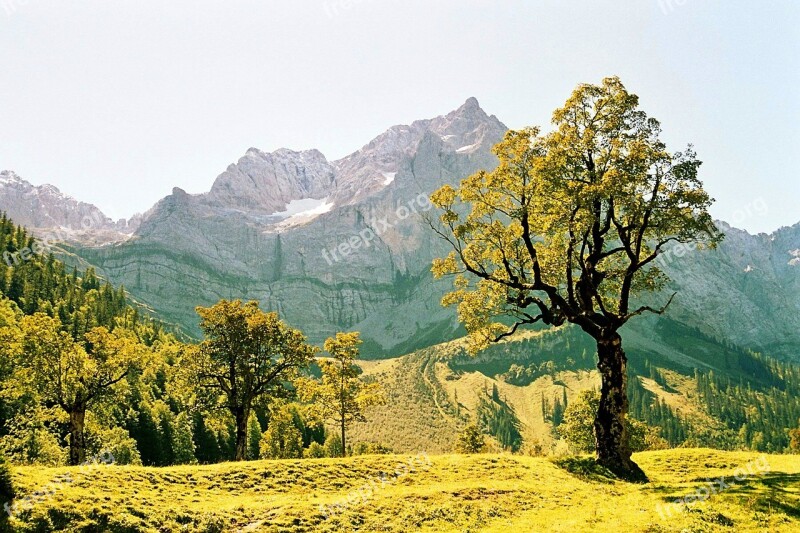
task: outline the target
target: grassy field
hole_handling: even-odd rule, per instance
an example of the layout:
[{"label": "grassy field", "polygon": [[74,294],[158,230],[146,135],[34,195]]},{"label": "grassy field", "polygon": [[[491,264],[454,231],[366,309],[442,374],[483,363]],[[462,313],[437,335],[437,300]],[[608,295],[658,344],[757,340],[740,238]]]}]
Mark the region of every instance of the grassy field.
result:
[{"label": "grassy field", "polygon": [[[583,459],[557,461],[513,455],[367,456],[344,459],[296,460],[163,468],[102,466],[78,468],[16,468],[14,476],[22,497],[17,501],[15,531],[111,531],[115,532],[220,531],[332,532],[355,531],[534,531],[694,532],[703,531],[800,531],[800,457],[694,449],[640,453],[636,457],[652,481],[640,486],[611,480]],[[709,493],[707,500],[672,506],[677,498]],[[38,491],[43,494],[26,501],[24,496]]]}]

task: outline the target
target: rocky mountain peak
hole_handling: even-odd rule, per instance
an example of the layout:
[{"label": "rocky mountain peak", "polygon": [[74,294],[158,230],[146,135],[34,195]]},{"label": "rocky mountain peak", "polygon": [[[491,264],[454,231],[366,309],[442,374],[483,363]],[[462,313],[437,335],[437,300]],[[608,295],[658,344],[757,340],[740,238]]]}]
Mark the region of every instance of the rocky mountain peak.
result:
[{"label": "rocky mountain peak", "polygon": [[215,181],[210,191],[205,197],[206,202],[214,207],[235,209],[267,215],[283,211],[289,203],[295,200],[324,198],[331,194],[336,181],[336,170],[318,150],[295,151],[287,148],[282,148],[273,152],[264,152],[252,146],[236,163],[229,166]]},{"label": "rocky mountain peak", "polygon": [[18,184],[24,182],[15,172],[8,170],[0,171],[0,185]]},{"label": "rocky mountain peak", "polygon": [[27,227],[41,236],[46,233],[56,233],[59,240],[68,240],[77,242],[101,244],[123,240],[136,230],[140,218],[134,217],[130,221],[122,220],[114,222],[94,205],[79,201],[63,193],[55,186],[48,184],[36,186],[25,180],[12,171],[5,170],[0,173],[0,209],[5,211],[16,223]]},{"label": "rocky mountain peak", "polygon": [[470,97],[461,106],[446,114],[431,119],[417,120],[408,125],[393,126],[356,152],[334,163],[339,171],[339,180],[336,197],[337,205],[344,203],[352,204],[391,185],[415,155],[426,135],[433,134],[440,137],[446,149],[461,154],[470,154],[500,141],[507,128],[494,116],[489,115],[481,108],[476,97]]}]

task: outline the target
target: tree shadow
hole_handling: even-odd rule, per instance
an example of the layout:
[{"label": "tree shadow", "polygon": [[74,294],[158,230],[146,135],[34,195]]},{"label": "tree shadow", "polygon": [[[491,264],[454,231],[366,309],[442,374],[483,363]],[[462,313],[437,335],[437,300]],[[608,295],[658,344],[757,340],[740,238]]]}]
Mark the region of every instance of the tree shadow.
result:
[{"label": "tree shadow", "polygon": [[621,479],[608,469],[598,464],[593,457],[565,457],[567,458],[556,459],[552,460],[553,464],[573,475],[583,480],[609,484]]},{"label": "tree shadow", "polygon": [[[710,500],[725,495],[729,497],[735,496],[746,499],[750,507],[755,511],[771,514],[779,512],[789,517],[800,519],[800,473],[768,472],[761,475],[749,476],[742,480],[737,480],[731,476],[724,476],[724,482],[729,486],[722,488],[715,486],[717,492],[709,495]],[[696,478],[687,482],[689,486],[668,484],[661,486],[654,486],[649,489],[652,493],[659,494],[665,503],[672,503],[687,496],[694,495],[699,487],[709,487],[709,481],[713,482],[717,478]]]}]

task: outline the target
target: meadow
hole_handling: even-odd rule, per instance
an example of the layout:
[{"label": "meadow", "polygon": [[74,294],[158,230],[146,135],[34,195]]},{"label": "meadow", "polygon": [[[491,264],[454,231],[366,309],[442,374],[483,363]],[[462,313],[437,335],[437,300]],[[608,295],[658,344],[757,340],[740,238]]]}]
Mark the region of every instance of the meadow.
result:
[{"label": "meadow", "polygon": [[277,460],[158,468],[106,465],[55,468],[19,467],[13,471],[18,494],[14,531],[127,532],[335,532],[358,531],[393,532],[562,531],[691,532],[720,531],[800,531],[800,456],[717,451],[708,449],[676,449],[637,454],[633,456],[651,478],[648,484],[629,484],[613,479],[586,458],[545,458],[506,454],[444,455],[376,455],[334,459]]}]

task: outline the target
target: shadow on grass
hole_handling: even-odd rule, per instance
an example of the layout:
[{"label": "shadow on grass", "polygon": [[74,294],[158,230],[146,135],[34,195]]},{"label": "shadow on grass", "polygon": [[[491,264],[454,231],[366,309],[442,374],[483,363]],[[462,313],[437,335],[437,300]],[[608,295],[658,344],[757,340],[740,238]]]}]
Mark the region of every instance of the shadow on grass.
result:
[{"label": "shadow on grass", "polygon": [[[762,475],[750,476],[743,480],[737,480],[731,476],[724,476],[727,487],[721,490],[716,486],[717,493],[710,495],[710,500],[722,496],[745,498],[753,510],[770,515],[777,512],[793,518],[800,519],[800,473],[769,472]],[[695,493],[698,487],[707,487],[710,479],[704,478],[695,478],[689,482],[689,486],[673,485],[667,485],[651,488],[651,492],[663,494],[662,500],[667,503],[671,503],[678,499]]]},{"label": "shadow on grass", "polygon": [[598,464],[593,457],[568,457],[566,458],[556,459],[552,460],[553,464],[575,476],[583,480],[604,483],[612,483],[620,480],[616,475],[606,468]]}]

